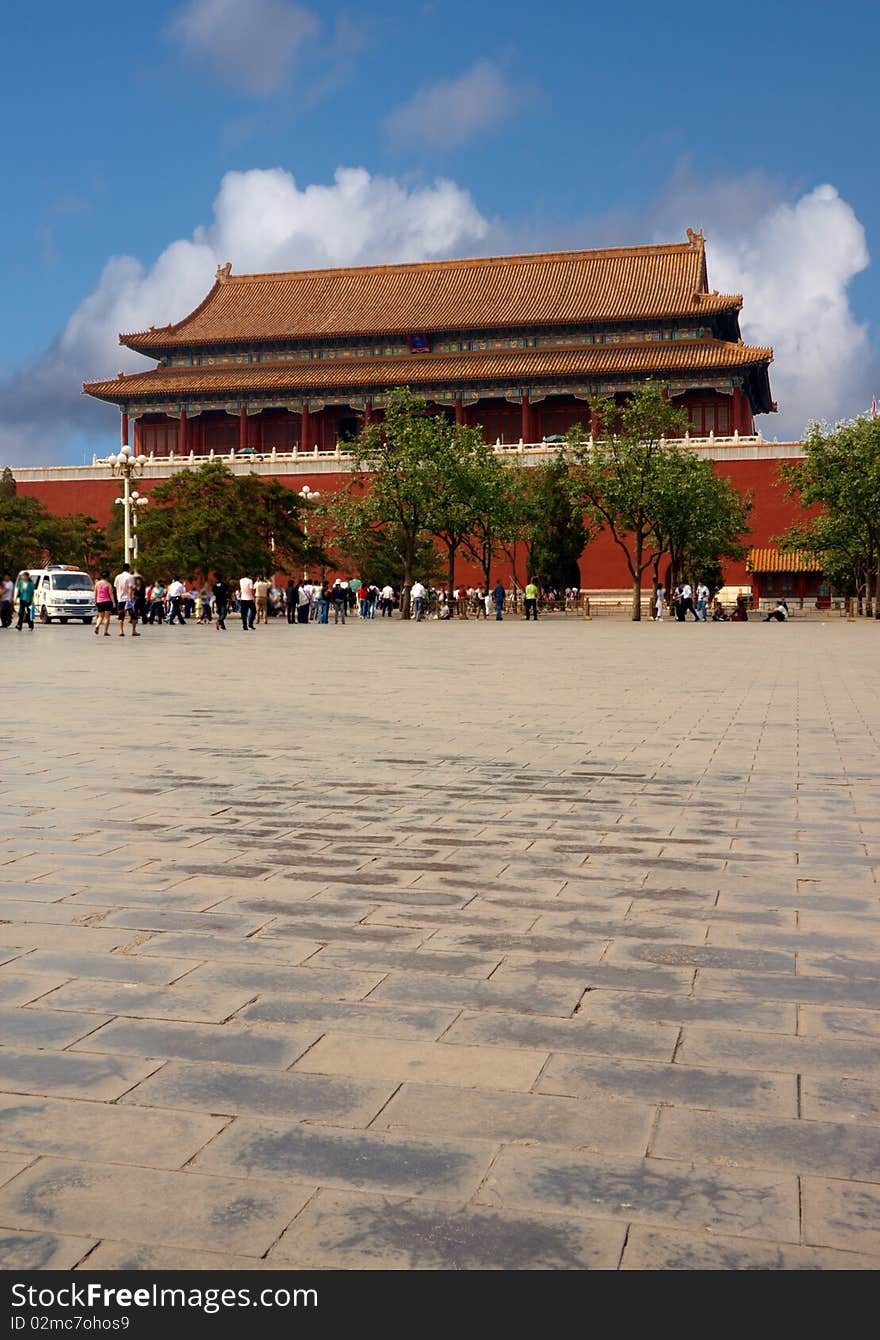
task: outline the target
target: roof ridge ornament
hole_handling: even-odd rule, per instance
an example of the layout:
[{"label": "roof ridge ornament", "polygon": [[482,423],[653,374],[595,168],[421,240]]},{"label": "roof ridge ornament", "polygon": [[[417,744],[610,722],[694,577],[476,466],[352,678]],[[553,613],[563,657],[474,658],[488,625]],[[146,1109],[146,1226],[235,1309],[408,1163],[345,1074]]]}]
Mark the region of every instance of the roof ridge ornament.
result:
[{"label": "roof ridge ornament", "polygon": [[702,246],[705,240],[702,225],[699,230],[695,232],[690,226],[686,230],[688,243],[693,246]]},{"label": "roof ridge ornament", "polygon": [[231,261],[228,261],[224,266],[218,265],[215,276],[215,282],[223,284],[227,281],[230,276],[232,267]]}]

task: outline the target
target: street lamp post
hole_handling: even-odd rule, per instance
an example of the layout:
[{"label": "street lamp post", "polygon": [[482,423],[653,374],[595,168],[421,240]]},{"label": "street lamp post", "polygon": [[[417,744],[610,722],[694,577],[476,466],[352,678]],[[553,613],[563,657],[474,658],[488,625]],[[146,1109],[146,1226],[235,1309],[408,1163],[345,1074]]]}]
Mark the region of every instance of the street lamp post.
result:
[{"label": "street lamp post", "polygon": [[[309,537],[308,524],[308,506],[321,497],[320,491],[314,491],[306,484],[299,491],[299,496],[307,506],[303,516],[303,527],[306,544],[306,549],[308,549],[308,541]],[[303,574],[303,578],[304,582],[308,582],[309,578],[307,569],[304,565]]]},{"label": "street lamp post", "polygon": [[119,453],[111,455],[108,460],[114,475],[121,475],[123,486],[123,496],[114,501],[124,509],[124,562],[130,565],[137,552],[137,513],[139,508],[146,505],[150,501],[131,488],[131,480],[142,471],[147,459],[144,455],[133,457],[130,448],[127,444],[122,446]]}]

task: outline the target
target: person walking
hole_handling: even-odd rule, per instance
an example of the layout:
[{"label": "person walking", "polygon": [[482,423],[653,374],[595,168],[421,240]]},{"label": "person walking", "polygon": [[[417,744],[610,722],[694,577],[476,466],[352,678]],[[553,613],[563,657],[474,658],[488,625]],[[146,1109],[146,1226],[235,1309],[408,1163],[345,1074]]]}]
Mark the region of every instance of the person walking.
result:
[{"label": "person walking", "polygon": [[260,577],[254,584],[255,611],[256,615],[255,620],[256,624],[268,624],[268,599],[270,584],[264,577]]},{"label": "person walking", "polygon": [[426,595],[426,588],[420,581],[416,581],[413,585],[410,593],[413,606],[413,616],[416,622],[422,621],[423,617],[424,604]]},{"label": "person walking", "polygon": [[381,590],[380,597],[381,617],[393,617],[394,591],[392,586],[386,583]]},{"label": "person walking", "polygon": [[285,593],[285,600],[286,616],[288,624],[295,624],[297,617],[297,586],[293,581],[289,581]]},{"label": "person walking", "polygon": [[506,591],[499,578],[492,590],[492,597],[495,609],[495,613],[496,621],[501,621],[503,617],[503,612],[506,596]]},{"label": "person walking", "polygon": [[696,612],[697,616],[701,622],[706,622],[709,597],[709,588],[702,582],[698,584],[696,592]]},{"label": "person walking", "polygon": [[346,620],[346,613],[348,605],[348,592],[349,588],[337,578],[330,593],[331,602],[334,610],[334,625],[341,623],[345,626]]},{"label": "person walking", "polygon": [[143,576],[138,573],[134,573],[134,581],[133,600],[134,606],[135,622],[145,626],[147,619],[146,585]]},{"label": "person walking", "polygon": [[665,589],[662,585],[658,585],[656,594],[655,607],[655,621],[659,622],[663,621],[665,600]]},{"label": "person walking", "polygon": [[19,604],[18,618],[16,626],[17,631],[21,631],[24,621],[27,621],[30,631],[34,630],[34,615],[33,611],[35,586],[28,571],[22,571],[15,588]]},{"label": "person walking", "polygon": [[180,625],[185,625],[185,620],[182,608],[182,604],[186,593],[185,585],[178,577],[174,577],[167,590],[167,596],[168,610],[165,622],[170,625],[177,621]]},{"label": "person walking", "polygon": [[697,613],[694,607],[693,596],[693,589],[689,582],[685,581],[682,586],[681,591],[681,597],[679,611],[679,617],[680,621],[685,622],[687,613],[690,613],[695,623],[700,621]]},{"label": "person walking", "polygon": [[326,580],[321,583],[317,598],[317,610],[316,621],[319,625],[328,623],[329,610],[330,606],[330,589]]},{"label": "person walking", "polygon": [[114,585],[119,632],[120,637],[124,636],[125,620],[128,614],[132,627],[132,636],[139,636],[137,629],[137,616],[134,599],[135,582],[129,564],[125,563],[114,581]]},{"label": "person walking", "polygon": [[14,585],[11,577],[7,572],[0,581],[0,627],[7,628],[12,624]]},{"label": "person walking", "polygon": [[526,585],[524,595],[524,604],[526,621],[537,621],[538,615],[537,606],[539,593],[537,584],[531,579]]},{"label": "person walking", "polygon": [[166,588],[161,580],[153,583],[149,593],[149,610],[148,621],[151,625],[157,622],[161,625],[164,619]]},{"label": "person walking", "polygon": [[238,594],[242,627],[243,631],[253,630],[254,625],[255,609],[254,580],[248,576],[243,576],[239,580]]},{"label": "person walking", "polygon": [[212,592],[214,601],[215,621],[215,630],[220,631],[226,631],[226,625],[225,621],[228,609],[230,593],[229,587],[222,575],[218,573],[212,586]]}]

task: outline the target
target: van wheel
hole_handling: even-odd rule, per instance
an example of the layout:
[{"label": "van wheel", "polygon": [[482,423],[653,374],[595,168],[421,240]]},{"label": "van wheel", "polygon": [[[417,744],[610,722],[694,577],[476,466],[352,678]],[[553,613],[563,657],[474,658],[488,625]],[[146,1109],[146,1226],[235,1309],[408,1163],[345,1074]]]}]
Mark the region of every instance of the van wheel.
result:
[{"label": "van wheel", "polygon": [[91,625],[93,621],[92,617],[83,617],[82,622],[86,625]]},{"label": "van wheel", "polygon": [[68,622],[68,618],[66,617],[60,617],[58,621],[62,624],[67,624]]},{"label": "van wheel", "polygon": [[50,624],[52,621],[48,614],[45,606],[41,607],[39,618],[42,624]]}]

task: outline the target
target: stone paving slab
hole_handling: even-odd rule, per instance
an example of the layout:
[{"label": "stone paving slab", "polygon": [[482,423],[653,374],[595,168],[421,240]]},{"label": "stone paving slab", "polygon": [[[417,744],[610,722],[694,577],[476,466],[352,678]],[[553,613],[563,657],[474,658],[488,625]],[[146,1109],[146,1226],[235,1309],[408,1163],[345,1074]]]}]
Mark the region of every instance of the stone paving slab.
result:
[{"label": "stone paving slab", "polygon": [[232,1023],[223,1026],[180,1023],[174,1020],[156,1021],[119,1017],[92,1033],[67,1054],[109,1053],[168,1058],[184,1058],[196,1061],[224,1061],[247,1066],[274,1066],[285,1068],[306,1052],[321,1034],[321,1028],[277,1029]]},{"label": "stone paving slab", "polygon": [[252,1179],[247,1183],[235,1178],[203,1176],[193,1172],[176,1172],[42,1158],[0,1191],[0,1221],[40,1231],[48,1230],[93,1238],[122,1238],[135,1231],[139,1241],[158,1246],[198,1247],[210,1240],[217,1249],[257,1257],[264,1255],[308,1200],[314,1188],[287,1181]]},{"label": "stone paving slab", "polygon": [[[25,642],[0,631],[10,681],[31,685],[22,727],[0,745],[0,813],[7,835],[0,870],[0,1264],[11,1268],[258,1269],[312,1265],[353,1269],[862,1269],[879,1264],[880,996],[880,666],[876,625],[794,621],[778,634],[758,623],[682,636],[680,626],[545,619],[522,654],[523,624],[348,625],[334,636],[273,624],[254,639],[224,639],[211,628],[147,630],[135,648],[42,626]],[[176,685],[162,730],[127,738],[94,732],[93,683],[115,681],[119,658],[138,661],[138,683]],[[218,677],[271,691],[242,696],[221,717],[204,691]],[[323,711],[302,711],[304,685],[336,706],[332,730]],[[42,707],[63,691],[68,709],[61,738]]]},{"label": "stone paving slab", "polygon": [[47,1153],[60,1157],[93,1160],[169,1169],[180,1167],[228,1124],[225,1119],[212,1116],[149,1110],[137,1111],[115,1104],[99,1104],[69,1099],[29,1098],[0,1094],[0,1149],[10,1152]]},{"label": "stone paving slab", "polygon": [[0,1266],[7,1271],[56,1270],[72,1270],[97,1244],[93,1238],[84,1237],[60,1236],[54,1233],[19,1230],[8,1230],[0,1228]]},{"label": "stone paving slab", "polygon": [[266,1258],[270,1264],[307,1269],[521,1270],[544,1269],[562,1270],[615,1269],[620,1259],[624,1237],[621,1225],[608,1221],[583,1222],[572,1217],[502,1212],[414,1199],[358,1195],[321,1190]]},{"label": "stone paving slab", "polygon": [[242,1117],[195,1159],[192,1167],[199,1172],[225,1173],[232,1177],[259,1176],[281,1180],[316,1181],[322,1185],[415,1194],[430,1194],[445,1199],[470,1198],[482,1184],[496,1150],[495,1144],[422,1137],[405,1132],[353,1132]]},{"label": "stone paving slab", "polygon": [[633,1221],[662,1223],[738,1234],[745,1237],[775,1237],[782,1241],[798,1243],[800,1236],[797,1180],[794,1176],[717,1168],[707,1164],[593,1155],[577,1152],[509,1148],[503,1149],[477,1196],[477,1203],[508,1209],[522,1207],[571,1212],[595,1216],[607,1215]]}]

